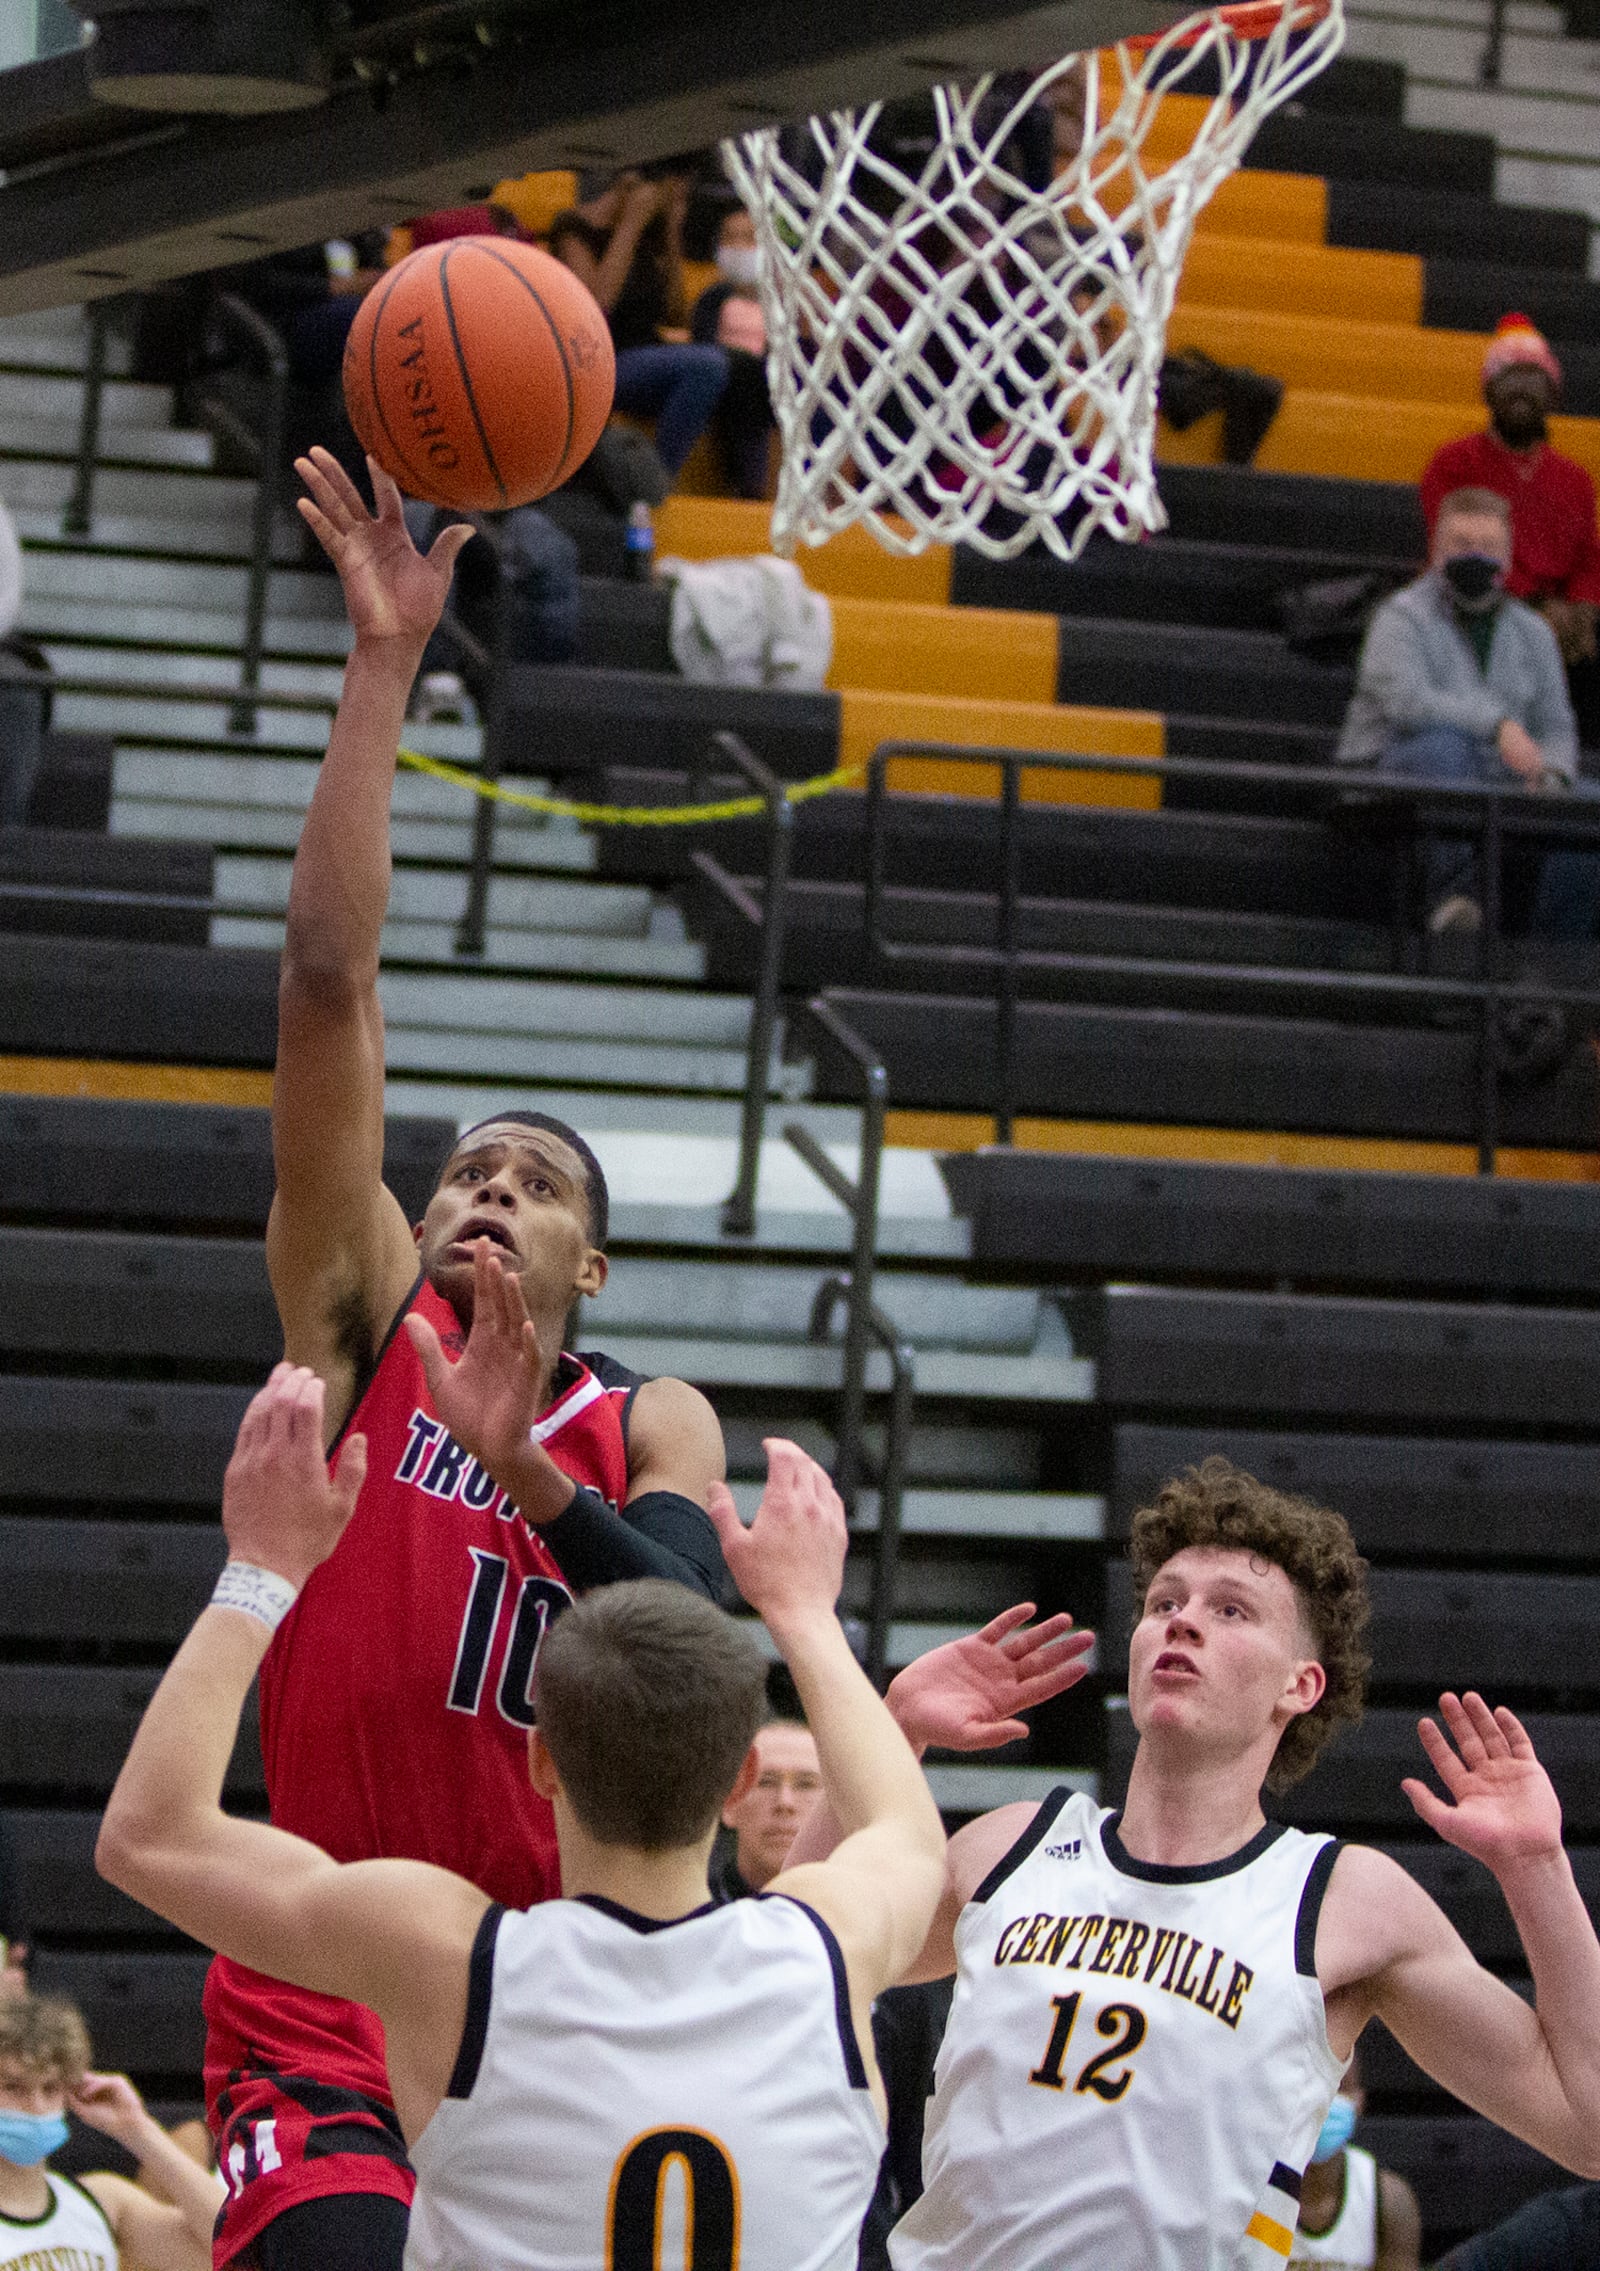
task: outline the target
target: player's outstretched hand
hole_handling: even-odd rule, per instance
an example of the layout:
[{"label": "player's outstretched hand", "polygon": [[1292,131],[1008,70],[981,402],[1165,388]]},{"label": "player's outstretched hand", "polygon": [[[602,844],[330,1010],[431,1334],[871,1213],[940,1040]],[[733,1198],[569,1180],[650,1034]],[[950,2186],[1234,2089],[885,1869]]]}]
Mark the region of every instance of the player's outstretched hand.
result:
[{"label": "player's outstretched hand", "polygon": [[280,1363],[247,1408],[223,1482],[223,1523],[232,1557],[274,1571],[298,1587],[332,1553],[349,1520],[366,1471],[366,1439],[358,1434],[344,1441],[336,1475],[330,1475],[324,1451],[324,1382],[307,1368]]},{"label": "player's outstretched hand", "polygon": [[456,559],[474,533],[469,524],[454,524],[440,532],[426,555],[418,554],[405,525],[400,493],[395,483],[370,456],[367,460],[377,511],[370,514],[355,484],[327,449],[316,447],[294,462],[308,494],[297,500],[299,512],[340,574],[348,616],[358,641],[402,640],[420,646],[436,627],[444,608]]},{"label": "player's outstretched hand", "polygon": [[532,1428],[539,1415],[541,1361],[536,1328],[529,1319],[520,1280],[487,1237],[473,1241],[474,1289],[472,1322],[461,1358],[452,1364],[430,1322],[412,1313],[403,1322],[421,1361],[434,1407],[456,1441],[497,1478],[528,1452]]},{"label": "player's outstretched hand", "polygon": [[842,1504],[826,1472],[792,1441],[767,1438],[768,1479],[755,1518],[747,1531],[740,1518],[731,1492],[723,1482],[711,1483],[707,1509],[719,1539],[730,1575],[745,1601],[760,1614],[775,1636],[807,1617],[832,1615],[841,1590],[848,1536]]},{"label": "player's outstretched hand", "polygon": [[1407,1778],[1401,1786],[1422,1821],[1446,1841],[1493,1868],[1548,1855],[1560,1849],[1562,1821],[1558,1798],[1524,1728],[1508,1708],[1491,1709],[1479,1694],[1469,1691],[1463,1698],[1447,1692],[1439,1700],[1446,1731],[1430,1718],[1419,1721],[1419,1734],[1428,1758],[1449,1796],[1444,1801],[1421,1779]]},{"label": "player's outstretched hand", "polygon": [[145,2107],[137,2089],[125,2075],[87,2071],[67,2099],[68,2108],[78,2119],[125,2145],[136,2135],[147,2116]]},{"label": "player's outstretched hand", "polygon": [[898,1674],[888,1690],[888,1705],[912,1746],[968,1751],[995,1748],[1023,1737],[1028,1730],[1020,1714],[1075,1685],[1087,1673],[1094,1634],[1073,1629],[1073,1619],[1063,1611],[1033,1626],[1034,1603],[1020,1603],[1001,1613],[980,1631],[924,1654]]}]

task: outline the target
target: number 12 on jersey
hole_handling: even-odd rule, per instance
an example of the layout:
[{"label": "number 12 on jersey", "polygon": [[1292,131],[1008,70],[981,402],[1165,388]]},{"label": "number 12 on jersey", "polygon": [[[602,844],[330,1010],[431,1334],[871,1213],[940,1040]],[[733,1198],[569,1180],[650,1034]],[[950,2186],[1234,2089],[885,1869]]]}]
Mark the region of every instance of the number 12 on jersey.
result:
[{"label": "number 12 on jersey", "polygon": [[[1121,2099],[1133,2080],[1132,2061],[1147,2033],[1147,2018],[1137,2006],[1129,2003],[1113,2003],[1100,2010],[1095,2029],[1109,2044],[1087,2060],[1071,2085],[1076,2094],[1090,2093],[1111,2104]],[[1067,2086],[1064,2064],[1081,2003],[1081,1992],[1052,1997],[1054,2020],[1044,2056],[1029,2076],[1030,2083],[1060,2091]],[[1130,2061],[1115,2075],[1108,2070],[1123,2060]]]}]

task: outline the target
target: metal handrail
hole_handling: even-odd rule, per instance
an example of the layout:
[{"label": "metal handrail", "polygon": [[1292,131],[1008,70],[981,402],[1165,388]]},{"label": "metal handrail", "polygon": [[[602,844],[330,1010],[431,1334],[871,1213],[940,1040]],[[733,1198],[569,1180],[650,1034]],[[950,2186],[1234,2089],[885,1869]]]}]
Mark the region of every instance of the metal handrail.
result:
[{"label": "metal handrail", "polygon": [[1507,0],[1490,0],[1486,42],[1479,61],[1478,80],[1481,87],[1498,87],[1501,81],[1505,39],[1507,27]]},{"label": "metal handrail", "polygon": [[88,311],[88,354],[78,432],[73,483],[62,517],[63,534],[85,538],[92,531],[93,497],[103,406],[109,314],[105,302],[95,301]]},{"label": "metal handrail", "polygon": [[794,808],[781,781],[734,732],[723,730],[713,736],[713,749],[749,781],[765,801],[768,838],[768,871],[760,919],[761,951],[748,1035],[738,1169],[734,1187],[723,1207],[721,1221],[724,1235],[752,1236],[756,1226],[756,1197],[787,923],[788,881],[793,834]]},{"label": "metal handrail", "polygon": [[[875,1303],[867,1311],[870,1332],[888,1356],[891,1375],[891,1403],[884,1458],[879,1481],[879,1505],[868,1619],[865,1667],[869,1676],[880,1688],[887,1683],[889,1642],[896,1597],[905,1472],[914,1399],[915,1377],[914,1350]],[[849,1274],[836,1273],[822,1280],[813,1303],[809,1333],[812,1342],[824,1342],[831,1333],[834,1314],[841,1302],[849,1304],[853,1290]],[[818,1146],[819,1156],[832,1173],[824,1178],[833,1190],[838,1172]],[[802,1151],[814,1168],[818,1161]]]},{"label": "metal handrail", "polygon": [[[877,747],[868,766],[865,907],[869,969],[899,958],[989,960],[996,969],[997,1047],[996,1135],[1001,1144],[1012,1141],[1016,1105],[1018,972],[1034,965],[1087,975],[1172,975],[1260,986],[1268,992],[1296,987],[1356,998],[1371,996],[1474,1002],[1479,1012],[1477,1127],[1479,1172],[1493,1173],[1498,1140],[1497,1013],[1509,999],[1588,1006],[1600,1001],[1597,989],[1508,982],[1500,971],[1500,855],[1506,834],[1592,841],[1600,856],[1600,803],[1529,798],[1520,787],[1407,780],[1343,767],[1292,767],[1234,763],[1220,759],[1094,757],[1003,748],[969,749],[925,742],[893,741]],[[1388,806],[1405,813],[1414,829],[1420,822],[1478,838],[1483,912],[1477,980],[1444,980],[1423,974],[1274,970],[1255,965],[1177,963],[1130,955],[1040,954],[1017,948],[1020,781],[1024,769],[1106,772],[1149,777],[1264,781],[1332,790],[1348,810],[1353,796],[1369,811]],[[1002,768],[1000,917],[994,949],[942,948],[885,938],[886,864],[884,830],[887,764],[905,754],[998,765]]]},{"label": "metal handrail", "polygon": [[253,509],[251,550],[238,693],[230,715],[230,732],[245,735],[255,734],[269,586],[277,484],[282,475],[290,366],[284,338],[270,321],[238,294],[224,292],[217,297],[213,313],[218,324],[263,361],[268,381],[267,408],[260,448],[260,468]]}]

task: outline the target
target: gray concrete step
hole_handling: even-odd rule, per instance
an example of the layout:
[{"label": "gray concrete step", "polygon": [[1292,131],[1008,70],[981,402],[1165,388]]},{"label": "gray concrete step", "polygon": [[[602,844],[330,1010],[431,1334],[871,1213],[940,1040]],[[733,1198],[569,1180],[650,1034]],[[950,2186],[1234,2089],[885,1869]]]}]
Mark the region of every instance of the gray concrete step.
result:
[{"label": "gray concrete step", "polygon": [[[254,506],[255,484],[249,480],[217,474],[107,466],[97,471],[93,500],[97,515],[143,518],[180,525],[193,521],[216,523],[248,522]],[[1,484],[13,515],[29,510],[54,515],[56,529],[73,487],[73,467],[54,460],[14,460],[6,467]]]},{"label": "gray concrete step", "polygon": [[[705,950],[693,943],[607,937],[603,935],[502,928],[491,922],[486,928],[481,966],[498,973],[523,972],[531,975],[688,984],[698,983],[705,975]],[[381,931],[380,952],[385,964],[430,965],[441,969],[463,967],[456,945],[457,922],[388,922]],[[222,914],[212,918],[210,937],[212,944],[281,950],[285,928],[281,917]]]},{"label": "gray concrete step", "polygon": [[[88,325],[81,308],[63,308],[0,317],[0,368],[11,370],[47,369],[59,372],[82,372],[88,358]],[[105,369],[114,376],[126,374],[130,358],[129,342],[112,329],[105,340]]]},{"label": "gray concrete step", "polygon": [[[1097,1496],[1035,1492],[913,1487],[902,1493],[901,1525],[904,1535],[922,1537],[972,1537],[1059,1542],[1099,1541],[1105,1537],[1106,1502]],[[761,1496],[763,1484],[755,1479],[733,1482],[732,1489],[743,1521],[752,1521]],[[858,1500],[854,1530],[869,1535],[877,1530],[880,1494],[872,1490],[863,1492]]]},{"label": "gray concrete step", "polygon": [[[237,655],[243,636],[243,610],[174,606],[35,592],[29,583],[17,627],[43,642],[58,639],[96,640],[122,655],[143,647],[202,649]],[[272,657],[342,658],[348,654],[352,638],[345,619],[289,617],[270,613],[264,625],[264,653]]]},{"label": "gray concrete step", "polygon": [[[826,1271],[754,1260],[657,1260],[636,1256],[614,1274],[601,1294],[584,1305],[584,1331],[609,1350],[621,1332],[677,1332],[687,1336],[807,1344],[812,1305]],[[1031,1355],[1054,1305],[1037,1291],[965,1284],[949,1276],[886,1271],[875,1280],[875,1299],[920,1352],[943,1349],[1014,1355]]]},{"label": "gray concrete step", "polygon": [[[252,511],[248,505],[225,517],[203,517],[198,514],[139,514],[114,511],[97,482],[93,499],[90,531],[81,539],[63,533],[60,507],[34,504],[13,506],[13,517],[25,546],[34,551],[47,547],[85,549],[174,558],[246,561],[253,555]],[[272,558],[287,566],[296,566],[303,556],[298,527],[280,518],[274,524]],[[65,467],[48,469],[67,473]]]},{"label": "gray concrete step", "polygon": [[[21,370],[7,370],[0,364],[0,421],[9,422],[12,417],[67,419],[77,420],[81,413],[84,389],[81,379],[31,367]],[[107,381],[102,389],[101,418],[103,426],[163,428],[170,424],[173,406],[171,389],[114,378]]]},{"label": "gray concrete step", "polygon": [[[212,689],[231,694],[238,682],[238,665],[232,657],[213,654],[138,648],[123,650],[62,639],[42,642],[56,676],[72,683],[133,684],[155,696],[174,689]],[[261,693],[264,702],[278,696],[315,699],[321,706],[324,735],[342,688],[343,666],[339,663],[267,661],[262,668]]]},{"label": "gray concrete step", "polygon": [[[56,600],[96,602],[106,606],[242,614],[247,601],[248,577],[246,569],[101,552],[91,548],[33,548],[27,552],[25,581],[30,605]],[[271,574],[267,608],[270,617],[336,622],[347,629],[338,579],[306,570],[280,569]]]},{"label": "gray concrete step", "polygon": [[[214,464],[215,448],[212,436],[206,431],[120,421],[104,427],[100,447],[100,472],[113,465],[208,469]],[[7,461],[49,459],[70,463],[76,459],[80,424],[76,414],[33,414],[20,407],[9,412],[0,424],[0,479]]]}]

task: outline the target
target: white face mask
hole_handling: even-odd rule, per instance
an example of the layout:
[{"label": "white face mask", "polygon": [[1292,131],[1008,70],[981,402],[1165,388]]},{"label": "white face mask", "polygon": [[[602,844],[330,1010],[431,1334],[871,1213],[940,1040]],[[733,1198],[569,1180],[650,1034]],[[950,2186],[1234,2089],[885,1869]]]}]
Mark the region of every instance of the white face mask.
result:
[{"label": "white face mask", "polygon": [[737,287],[750,288],[756,286],[758,270],[758,250],[755,246],[734,245],[717,248],[716,263],[720,275],[727,282]]}]

